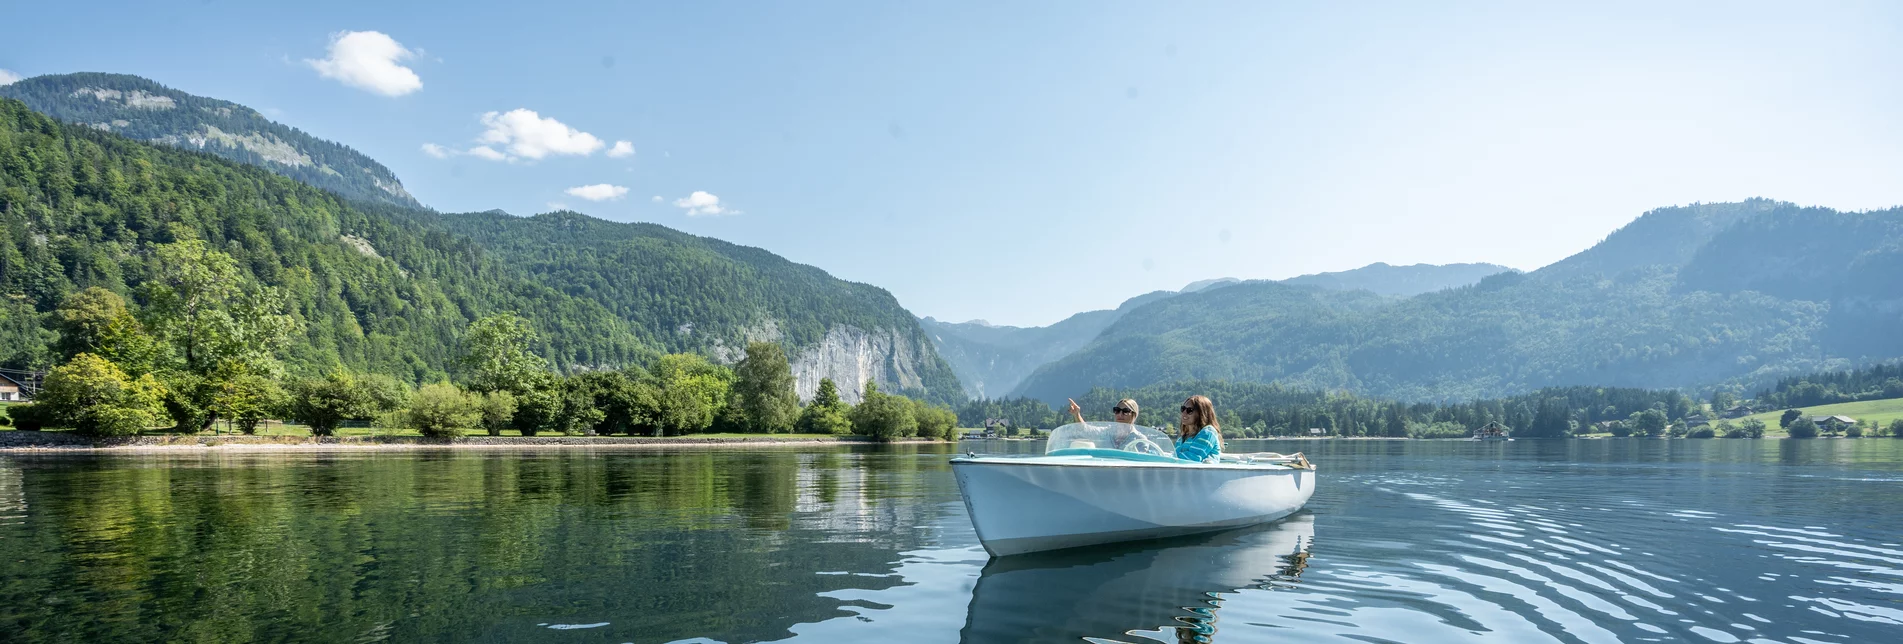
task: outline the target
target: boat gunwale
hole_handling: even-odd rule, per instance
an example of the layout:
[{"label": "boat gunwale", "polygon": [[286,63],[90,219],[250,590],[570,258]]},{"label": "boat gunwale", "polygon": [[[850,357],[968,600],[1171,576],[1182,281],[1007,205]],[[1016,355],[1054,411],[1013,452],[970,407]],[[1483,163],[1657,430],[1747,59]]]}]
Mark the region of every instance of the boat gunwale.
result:
[{"label": "boat gunwale", "polygon": [[[1132,468],[1136,467],[1170,469],[1219,470],[1266,472],[1286,472],[1295,473],[1316,471],[1312,464],[1307,468],[1299,468],[1281,463],[1208,463],[1186,461],[1175,463],[1102,459],[1086,456],[1061,456],[1057,457],[987,455],[953,457],[950,464],[1005,465],[1053,467],[1105,467]],[[1074,459],[1068,462],[1057,462],[1033,460],[1046,458]]]}]

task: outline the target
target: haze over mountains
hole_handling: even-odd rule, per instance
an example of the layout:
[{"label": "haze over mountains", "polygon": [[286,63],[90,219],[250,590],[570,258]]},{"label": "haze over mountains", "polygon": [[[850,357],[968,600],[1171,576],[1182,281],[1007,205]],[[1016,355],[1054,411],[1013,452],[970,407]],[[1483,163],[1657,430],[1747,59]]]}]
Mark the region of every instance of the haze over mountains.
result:
[{"label": "haze over mountains", "polygon": [[[441,214],[421,208],[386,167],[347,148],[270,121],[245,106],[179,92],[142,78],[111,74],[72,74],[26,79],[0,89],[26,103],[0,101],[0,291],[0,367],[43,367],[47,334],[38,318],[74,290],[97,285],[130,295],[151,272],[149,247],[186,233],[214,242],[258,279],[291,292],[307,335],[288,358],[295,369],[317,370],[339,365],[425,380],[446,374],[460,329],[481,315],[511,310],[531,319],[546,336],[539,350],[565,370],[631,365],[662,351],[696,351],[727,361],[750,339],[786,342],[804,397],[828,376],[854,401],[864,380],[933,400],[1023,395],[1056,402],[1096,387],[1134,387],[1192,379],[1270,382],[1412,400],[1453,400],[1518,393],[1554,384],[1706,389],[1903,357],[1903,209],[1851,213],[1764,200],[1655,209],[1572,257],[1524,275],[1490,264],[1370,266],[1277,281],[1209,280],[1134,297],[1113,310],[1082,312],[1050,326],[1024,328],[916,319],[882,288],[844,281],[768,252],[647,224],[613,223],[566,211],[523,218],[501,213]],[[55,125],[27,107],[76,125]]]},{"label": "haze over mountains", "polygon": [[1132,387],[1184,379],[1229,379],[1358,392],[1407,400],[1452,400],[1513,394],[1551,385],[1594,385],[1700,389],[1724,384],[1763,383],[1780,375],[1839,368],[1903,356],[1903,208],[1854,214],[1758,199],[1744,202],[1655,209],[1582,253],[1534,272],[1493,275],[1471,286],[1397,299],[1274,282],[1254,282],[1165,299],[1128,312],[1078,351],[1038,369],[1013,392],[1055,402],[1097,386]]},{"label": "haze over mountains", "polygon": [[[927,317],[921,321],[941,355],[951,364],[967,394],[975,398],[998,397],[1010,393],[1035,369],[1077,351],[1130,311],[1147,304],[1183,294],[1203,292],[1248,283],[1231,277],[1196,281],[1177,291],[1157,291],[1131,298],[1115,309],[1084,312],[1045,327],[993,326],[982,322],[946,323]],[[1392,266],[1380,262],[1355,270],[1292,277],[1282,283],[1311,285],[1328,290],[1364,290],[1383,295],[1405,296],[1471,284],[1486,276],[1512,270],[1498,265],[1476,264]]]}]

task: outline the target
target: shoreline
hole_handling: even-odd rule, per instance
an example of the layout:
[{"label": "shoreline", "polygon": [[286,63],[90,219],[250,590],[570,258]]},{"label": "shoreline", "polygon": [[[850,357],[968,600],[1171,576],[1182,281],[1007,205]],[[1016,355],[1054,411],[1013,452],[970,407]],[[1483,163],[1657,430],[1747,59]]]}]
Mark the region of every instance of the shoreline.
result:
[{"label": "shoreline", "polygon": [[566,449],[581,448],[652,449],[672,447],[778,447],[902,444],[957,444],[933,439],[905,439],[883,442],[860,436],[803,436],[792,438],[769,435],[740,437],[696,437],[554,436],[518,437],[467,436],[454,439],[431,439],[413,436],[309,437],[247,436],[146,436],[91,439],[64,433],[0,432],[0,455],[59,453],[120,453],[202,451],[263,452],[282,451],[373,451],[493,449]]}]

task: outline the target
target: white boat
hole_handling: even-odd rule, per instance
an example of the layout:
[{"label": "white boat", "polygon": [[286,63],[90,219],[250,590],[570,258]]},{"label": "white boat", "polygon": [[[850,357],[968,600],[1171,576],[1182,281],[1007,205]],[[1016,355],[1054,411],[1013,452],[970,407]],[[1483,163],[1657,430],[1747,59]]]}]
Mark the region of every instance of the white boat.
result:
[{"label": "white boat", "polygon": [[1155,428],[1115,423],[1081,423],[1054,429],[1041,456],[968,456],[952,459],[951,465],[979,539],[990,554],[1000,556],[1116,542],[1162,538],[1245,526],[1280,519],[1303,508],[1316,486],[1315,469],[1301,454],[1227,454],[1214,464],[1175,459],[1170,440]]},{"label": "white boat", "polygon": [[[1246,589],[1285,588],[1296,586],[1308,564],[1315,531],[1314,517],[1303,512],[1269,524],[1157,542],[1107,545],[1025,557],[1002,557],[988,561],[974,587],[961,642],[1074,643],[1082,641],[1104,642],[1154,639],[1159,629],[1168,641],[1208,641],[1180,636],[1182,630],[1213,632],[1223,595]],[[1170,629],[1177,629],[1179,637],[1169,637]]]}]

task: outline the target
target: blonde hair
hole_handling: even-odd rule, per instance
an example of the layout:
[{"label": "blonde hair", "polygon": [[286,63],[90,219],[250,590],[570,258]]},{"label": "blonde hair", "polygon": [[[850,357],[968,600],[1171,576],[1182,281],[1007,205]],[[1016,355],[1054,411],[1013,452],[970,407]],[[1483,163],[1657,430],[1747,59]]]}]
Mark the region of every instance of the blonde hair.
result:
[{"label": "blonde hair", "polygon": [[1117,406],[1127,407],[1131,412],[1134,417],[1139,411],[1139,405],[1132,399],[1126,398],[1118,401]]},{"label": "blonde hair", "polygon": [[1220,436],[1220,426],[1213,407],[1213,403],[1208,397],[1200,395],[1193,395],[1186,399],[1183,406],[1192,408],[1190,414],[1193,422],[1183,423],[1179,430],[1179,437],[1188,438],[1195,436],[1202,428],[1207,427],[1214,428]]}]

